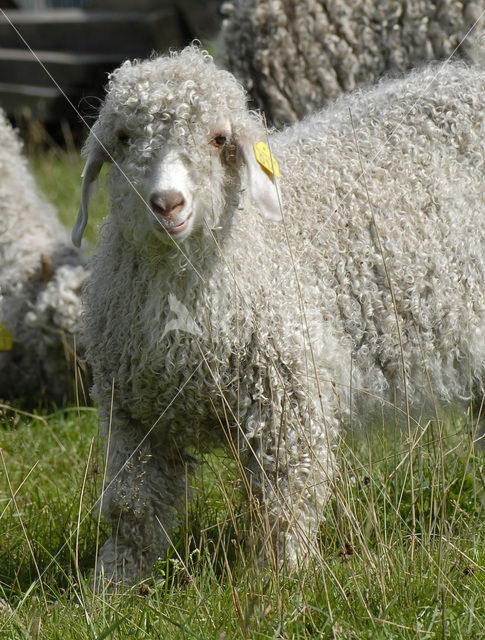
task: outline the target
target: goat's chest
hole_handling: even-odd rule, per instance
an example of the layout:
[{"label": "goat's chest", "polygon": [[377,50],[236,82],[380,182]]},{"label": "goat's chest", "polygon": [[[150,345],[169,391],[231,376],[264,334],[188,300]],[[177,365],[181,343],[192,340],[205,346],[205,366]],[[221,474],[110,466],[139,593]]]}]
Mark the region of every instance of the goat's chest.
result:
[{"label": "goat's chest", "polygon": [[200,433],[211,432],[224,410],[224,404],[234,405],[237,401],[237,378],[238,364],[243,357],[250,333],[247,314],[241,319],[229,292],[218,297],[197,287],[197,283],[184,288],[167,287],[167,283],[153,282],[143,298],[139,300],[135,317],[131,314],[122,319],[124,340],[117,377],[122,389],[123,403],[135,419],[148,423],[158,421],[160,433],[177,435],[177,439],[183,438],[185,431],[192,439],[194,430]]}]

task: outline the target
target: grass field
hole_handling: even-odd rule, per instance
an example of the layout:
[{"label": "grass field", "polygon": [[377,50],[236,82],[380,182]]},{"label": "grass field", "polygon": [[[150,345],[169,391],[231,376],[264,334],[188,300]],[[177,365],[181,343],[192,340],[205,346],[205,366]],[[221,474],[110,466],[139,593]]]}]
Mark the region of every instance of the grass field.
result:
[{"label": "grass field", "polygon": [[[205,457],[193,481],[193,497],[184,526],[174,534],[175,550],[156,564],[155,580],[119,595],[92,593],[89,584],[97,548],[108,536],[107,526],[97,518],[95,505],[102,483],[104,466],[96,413],[94,408],[71,407],[37,413],[0,405],[0,638],[13,639],[203,639],[296,639],[323,638],[366,640],[395,639],[485,639],[485,453],[473,443],[476,426],[472,417],[449,410],[444,419],[411,423],[410,433],[388,420],[365,431],[345,433],[337,451],[341,470],[319,534],[320,553],[311,566],[291,574],[258,567],[251,559],[249,521],[236,464],[221,450]],[[77,158],[55,151],[33,160],[39,183],[58,208],[64,221],[70,224],[78,209],[82,163]],[[106,196],[97,196],[95,219],[101,215]]]}]

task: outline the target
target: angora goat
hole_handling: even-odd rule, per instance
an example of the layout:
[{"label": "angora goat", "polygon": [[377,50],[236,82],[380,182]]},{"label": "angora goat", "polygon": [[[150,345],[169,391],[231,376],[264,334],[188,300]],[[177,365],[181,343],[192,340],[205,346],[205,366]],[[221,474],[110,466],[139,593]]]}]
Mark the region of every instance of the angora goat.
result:
[{"label": "angora goat", "polygon": [[22,144],[0,109],[0,318],[2,339],[0,343],[0,399],[10,399],[20,396],[53,400],[59,403],[72,393],[74,378],[73,335],[77,328],[80,314],[80,288],[86,274],[84,256],[69,243],[69,235],[58,219],[54,208],[41,197],[22,151]]},{"label": "angora goat", "polygon": [[485,32],[485,0],[465,0],[461,2],[443,2],[439,0],[371,0],[364,2],[340,0],[236,0],[225,5],[226,18],[223,22],[220,63],[233,72],[248,90],[256,106],[264,110],[269,122],[278,126],[298,120],[347,91],[373,82],[384,74],[405,71],[425,61],[446,59],[452,55],[468,59],[476,43],[476,36]]},{"label": "angora goat", "polygon": [[[105,102],[84,148],[87,156],[81,207],[72,238],[78,245],[87,221],[88,197],[104,160],[113,160],[109,183],[112,204],[101,231],[85,293],[85,342],[94,377],[94,395],[108,439],[108,480],[101,507],[112,523],[112,535],[101,550],[99,564],[106,577],[129,582],[146,573],[167,547],[185,501],[189,450],[227,441],[244,463],[247,486],[261,508],[270,531],[269,557],[293,565],[311,555],[334,469],[332,449],[340,422],[353,410],[362,419],[368,417],[370,399],[395,402],[406,378],[409,402],[420,411],[427,391],[446,399],[470,397],[472,379],[480,390],[484,363],[485,270],[484,266],[485,184],[483,177],[485,138],[485,72],[453,64],[435,67],[348,97],[283,132],[267,135],[257,114],[247,111],[245,92],[229,72],[217,69],[209,55],[191,46],[178,53],[140,62],[126,62],[111,75]],[[282,178],[275,180],[276,166],[268,150],[261,166],[252,144],[266,140],[279,164]]]}]

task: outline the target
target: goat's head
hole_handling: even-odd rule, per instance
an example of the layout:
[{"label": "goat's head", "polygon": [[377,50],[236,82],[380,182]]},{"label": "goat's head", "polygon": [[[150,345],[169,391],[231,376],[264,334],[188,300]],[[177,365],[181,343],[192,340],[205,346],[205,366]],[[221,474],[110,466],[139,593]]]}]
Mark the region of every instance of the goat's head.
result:
[{"label": "goat's head", "polygon": [[77,221],[73,231],[73,242],[79,246],[87,220],[89,199],[103,162],[108,160],[114,163],[111,179],[112,210],[123,218],[119,220],[127,236],[146,238],[148,234],[175,241],[182,241],[197,230],[229,224],[225,217],[236,208],[240,194],[242,166],[246,166],[251,196],[265,218],[272,220],[280,219],[280,200],[274,173],[258,163],[252,145],[265,138],[260,116],[247,110],[245,92],[231,74],[216,68],[208,54],[191,45],[179,53],[142,62],[126,62],[111,75],[105,102],[85,145],[87,161],[83,176],[82,201]]}]

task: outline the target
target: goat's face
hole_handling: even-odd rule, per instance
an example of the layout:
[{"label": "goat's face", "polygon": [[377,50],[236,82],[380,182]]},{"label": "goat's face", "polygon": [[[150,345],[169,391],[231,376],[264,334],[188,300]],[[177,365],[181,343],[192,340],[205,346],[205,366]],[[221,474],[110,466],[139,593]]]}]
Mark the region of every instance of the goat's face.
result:
[{"label": "goat's face", "polygon": [[231,193],[238,192],[238,174],[236,158],[236,146],[232,138],[232,128],[229,119],[220,119],[196,140],[187,140],[182,145],[178,139],[168,138],[160,150],[156,151],[150,161],[141,187],[145,211],[151,229],[161,238],[166,238],[170,241],[182,241],[194,232],[205,227],[212,228],[222,223],[222,216],[227,207],[227,201]]},{"label": "goat's face", "polygon": [[126,63],[112,74],[106,101],[86,144],[88,159],[84,174],[81,208],[73,234],[74,244],[79,244],[87,219],[87,206],[91,190],[103,162],[108,159],[115,164],[111,177],[112,215],[118,215],[125,236],[143,242],[148,238],[177,243],[194,234],[228,225],[240,195],[241,167],[247,165],[250,191],[262,214],[271,219],[280,219],[279,201],[275,178],[263,170],[256,160],[252,145],[264,136],[259,117],[247,111],[245,93],[230,73],[217,69],[207,55],[192,46],[178,54],[134,64]]}]

